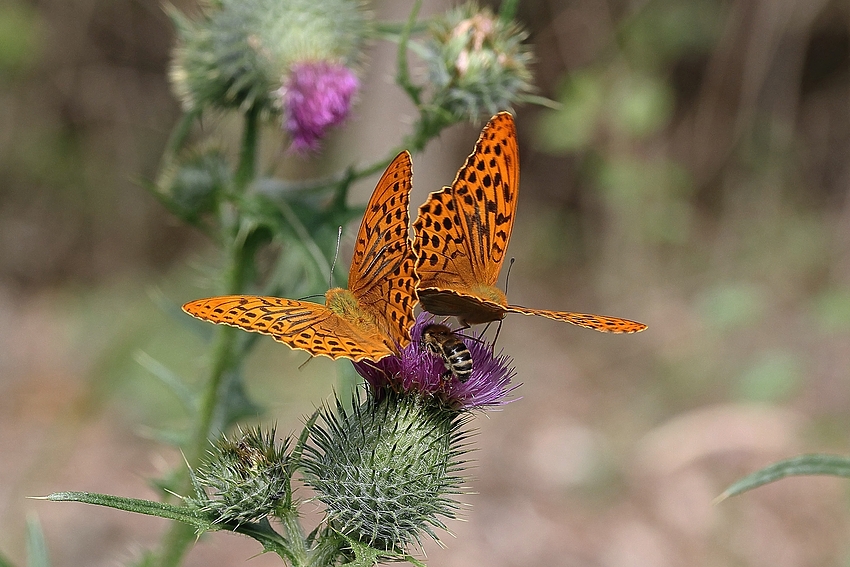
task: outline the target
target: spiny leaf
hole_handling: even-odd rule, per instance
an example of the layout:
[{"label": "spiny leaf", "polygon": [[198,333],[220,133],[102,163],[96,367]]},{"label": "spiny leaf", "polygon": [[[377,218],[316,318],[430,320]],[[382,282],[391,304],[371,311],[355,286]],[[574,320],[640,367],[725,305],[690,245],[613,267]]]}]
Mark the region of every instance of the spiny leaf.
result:
[{"label": "spiny leaf", "polygon": [[206,531],[215,527],[205,515],[198,511],[184,506],[179,506],[153,501],[87,492],[60,492],[48,495],[45,500],[54,501],[78,502],[109,507],[116,509],[175,520],[194,526],[198,532]]},{"label": "spiny leaf", "polygon": [[820,454],[807,454],[781,461],[764,468],[739,480],[728,488],[716,499],[714,503],[719,503],[728,498],[789,476],[828,475],[850,478],[850,458],[838,455]]}]

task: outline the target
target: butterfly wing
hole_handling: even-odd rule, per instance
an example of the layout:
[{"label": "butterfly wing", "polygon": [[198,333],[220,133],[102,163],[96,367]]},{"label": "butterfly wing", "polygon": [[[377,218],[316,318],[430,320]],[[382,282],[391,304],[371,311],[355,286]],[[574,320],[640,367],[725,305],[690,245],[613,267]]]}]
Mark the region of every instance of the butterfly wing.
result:
[{"label": "butterfly wing", "polygon": [[361,308],[367,311],[377,323],[379,329],[402,347],[410,343],[409,331],[414,321],[415,287],[414,260],[410,246],[409,233],[409,195],[412,184],[412,167],[410,154],[403,150],[390,164],[379,181],[369,201],[359,230],[349,275],[349,289],[357,300]]},{"label": "butterfly wing", "polygon": [[564,312],[527,308],[515,305],[507,306],[507,312],[541,316],[555,320],[567,322],[578,326],[603,332],[626,334],[640,332],[647,328],[645,324],[625,319],[601,315],[569,312]]},{"label": "butterfly wing", "polygon": [[185,304],[182,309],[194,317],[210,322],[228,325],[269,335],[276,340],[296,349],[304,350],[315,356],[326,356],[333,359],[348,358],[357,361],[365,359],[377,360],[393,353],[376,333],[356,327],[324,306],[310,302],[271,297],[235,295],[195,300]]},{"label": "butterfly wing", "polygon": [[431,194],[425,204],[421,206],[414,227],[415,235],[413,249],[417,258],[416,271],[420,280],[418,290],[420,301],[425,309],[437,313],[429,308],[430,300],[451,304],[461,298],[455,312],[438,314],[460,315],[469,322],[483,322],[502,318],[489,310],[475,307],[478,300],[505,304],[504,295],[495,287],[505,255],[513,226],[519,180],[518,148],[513,118],[508,112],[502,112],[491,119],[482,131],[474,150],[459,171],[451,186]]}]

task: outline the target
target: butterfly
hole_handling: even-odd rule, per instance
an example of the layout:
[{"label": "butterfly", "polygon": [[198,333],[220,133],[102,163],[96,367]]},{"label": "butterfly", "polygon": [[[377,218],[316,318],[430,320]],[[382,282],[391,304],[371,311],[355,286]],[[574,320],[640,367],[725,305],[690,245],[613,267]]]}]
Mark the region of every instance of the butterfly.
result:
[{"label": "butterfly", "polygon": [[506,295],[495,286],[504,260],[514,222],[519,182],[518,145],[513,117],[510,113],[502,112],[492,118],[483,129],[473,152],[460,169],[452,185],[432,193],[420,208],[414,226],[413,251],[416,257],[416,273],[419,279],[417,295],[423,309],[435,315],[456,316],[465,326],[501,320],[508,313],[537,315],[604,332],[632,333],[644,330],[647,325],[626,319],[590,314],[534,309],[508,304]]},{"label": "butterfly", "polygon": [[415,287],[414,263],[409,240],[409,194],[412,183],[412,166],[409,152],[403,151],[391,162],[378,183],[369,201],[359,229],[349,274],[348,289],[334,288],[325,293],[325,306],[314,302],[272,297],[234,295],[195,300],[185,304],[182,309],[194,317],[210,322],[225,324],[269,335],[293,348],[308,351],[311,355],[355,360],[377,360],[396,353],[410,342],[409,331],[414,321]]}]

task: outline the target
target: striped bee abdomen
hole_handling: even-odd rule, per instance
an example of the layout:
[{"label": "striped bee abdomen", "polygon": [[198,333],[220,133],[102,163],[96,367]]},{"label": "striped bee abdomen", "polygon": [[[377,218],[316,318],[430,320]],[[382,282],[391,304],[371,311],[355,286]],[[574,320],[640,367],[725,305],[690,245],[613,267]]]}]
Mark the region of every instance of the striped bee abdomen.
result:
[{"label": "striped bee abdomen", "polygon": [[468,381],[471,375],[473,367],[472,355],[467,347],[454,333],[448,326],[436,324],[426,326],[422,333],[422,340],[427,349],[441,358],[447,370],[443,379],[449,379],[453,377],[462,383]]}]

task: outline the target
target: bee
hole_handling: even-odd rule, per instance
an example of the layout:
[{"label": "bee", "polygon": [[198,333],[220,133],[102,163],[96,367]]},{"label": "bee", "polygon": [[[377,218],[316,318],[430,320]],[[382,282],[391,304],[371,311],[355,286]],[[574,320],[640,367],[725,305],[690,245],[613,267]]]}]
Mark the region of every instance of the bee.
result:
[{"label": "bee", "polygon": [[430,324],[423,329],[422,336],[422,341],[427,349],[441,358],[447,370],[443,377],[447,379],[453,377],[462,383],[468,382],[473,368],[473,362],[471,354],[468,348],[454,333],[449,327],[439,324]]}]

